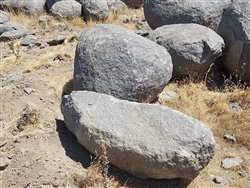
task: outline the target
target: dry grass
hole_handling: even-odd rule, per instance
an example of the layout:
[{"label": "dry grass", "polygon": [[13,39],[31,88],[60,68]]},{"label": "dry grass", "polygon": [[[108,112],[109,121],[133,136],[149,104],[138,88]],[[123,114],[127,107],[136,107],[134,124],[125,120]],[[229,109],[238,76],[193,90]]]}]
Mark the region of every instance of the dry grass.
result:
[{"label": "dry grass", "polygon": [[[225,134],[235,134],[236,136],[237,142],[250,149],[250,137],[248,136],[250,128],[250,89],[240,89],[234,86],[228,86],[222,91],[211,91],[206,87],[204,83],[195,83],[197,84],[191,82],[186,84],[172,83],[168,84],[165,89],[168,90],[174,91],[179,94],[181,100],[177,101],[173,101],[165,102],[164,106],[165,105],[169,107],[180,111],[203,122],[209,126],[213,132],[215,136],[221,137]],[[240,112],[229,110],[229,104],[231,103],[238,103],[242,110]]]}]

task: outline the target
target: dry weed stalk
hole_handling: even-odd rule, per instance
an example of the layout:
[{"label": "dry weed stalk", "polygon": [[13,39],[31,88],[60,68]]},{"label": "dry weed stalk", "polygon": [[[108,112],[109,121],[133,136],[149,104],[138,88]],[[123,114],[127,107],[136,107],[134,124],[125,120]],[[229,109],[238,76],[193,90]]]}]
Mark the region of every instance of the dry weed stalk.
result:
[{"label": "dry weed stalk", "polygon": [[100,163],[101,167],[102,175],[104,179],[103,180],[103,187],[106,188],[107,188],[108,171],[108,166],[109,162],[107,156],[107,152],[105,143],[102,139],[101,144],[102,156],[100,158]]}]

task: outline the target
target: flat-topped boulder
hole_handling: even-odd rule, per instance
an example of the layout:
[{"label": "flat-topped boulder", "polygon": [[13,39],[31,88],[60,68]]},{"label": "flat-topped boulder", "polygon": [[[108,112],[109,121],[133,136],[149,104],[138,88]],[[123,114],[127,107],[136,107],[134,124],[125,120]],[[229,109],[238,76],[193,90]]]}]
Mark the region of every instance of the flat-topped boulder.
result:
[{"label": "flat-topped boulder", "polygon": [[196,177],[199,173],[209,162],[215,153],[215,141],[212,133],[208,127],[201,122],[182,113],[157,104],[151,104],[132,102],[118,99],[109,95],[86,91],[73,91],[71,94],[63,97],[61,107],[65,123],[68,128],[77,138],[80,144],[94,154],[102,155],[100,143],[104,142],[106,146],[108,160],[113,164],[123,170],[137,177],[142,178],[170,179],[179,178],[192,179]]}]

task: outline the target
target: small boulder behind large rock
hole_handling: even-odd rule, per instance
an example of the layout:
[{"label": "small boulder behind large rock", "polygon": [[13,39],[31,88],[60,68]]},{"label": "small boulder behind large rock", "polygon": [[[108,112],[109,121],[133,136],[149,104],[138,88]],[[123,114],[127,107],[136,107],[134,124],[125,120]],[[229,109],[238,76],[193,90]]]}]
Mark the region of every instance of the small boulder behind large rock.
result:
[{"label": "small boulder behind large rock", "polygon": [[82,7],[80,3],[74,0],[69,0],[65,1],[65,0],[63,1],[59,1],[53,4],[50,10],[53,14],[63,18],[77,17],[81,17],[82,11],[81,12]]},{"label": "small boulder behind large rock", "polygon": [[106,146],[108,160],[113,164],[137,177],[142,178],[168,179],[179,178],[192,179],[196,177],[199,173],[209,162],[215,153],[215,141],[212,133],[209,128],[201,122],[182,113],[157,104],[151,104],[131,102],[124,100],[120,100],[111,96],[88,91],[74,91],[69,95],[62,98],[62,111],[66,125],[73,134],[75,134],[80,144],[94,154],[102,155],[100,144],[104,142]]},{"label": "small boulder behind large rock", "polygon": [[166,25],[158,28],[150,32],[147,38],[165,47],[171,55],[173,64],[173,76],[192,75],[205,75],[210,66],[222,53],[224,46],[224,42],[222,38],[211,29],[208,28],[201,25],[190,23],[192,24],[178,24]]},{"label": "small boulder behind large rock", "polygon": [[82,7],[84,18],[86,21],[93,20],[97,21],[102,20],[104,20],[108,18],[109,14],[109,9],[108,4],[106,0],[101,1],[83,0],[82,5]]},{"label": "small boulder behind large rock", "polygon": [[121,99],[141,102],[146,101],[150,102],[155,99],[160,92],[161,92],[172,76],[172,67],[173,67],[170,55],[165,48],[126,29],[121,27],[109,24],[99,24],[84,30],[79,39],[76,49],[74,68],[74,90],[85,90],[94,91],[111,95]]}]

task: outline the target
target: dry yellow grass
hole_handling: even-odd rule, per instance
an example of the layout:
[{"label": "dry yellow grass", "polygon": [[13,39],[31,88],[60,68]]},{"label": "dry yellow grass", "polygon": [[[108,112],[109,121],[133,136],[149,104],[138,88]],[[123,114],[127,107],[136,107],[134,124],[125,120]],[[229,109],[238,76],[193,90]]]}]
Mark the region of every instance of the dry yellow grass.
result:
[{"label": "dry yellow grass", "polygon": [[[171,83],[166,86],[166,88],[164,89],[174,91],[180,95],[180,101],[166,102],[164,105],[182,112],[203,122],[209,126],[213,132],[215,136],[221,137],[225,134],[235,134],[238,142],[249,149],[250,149],[250,137],[248,136],[250,128],[250,88],[245,89],[231,88],[226,87],[225,91],[211,91],[206,87],[204,83],[191,83],[180,85],[177,83]],[[229,104],[234,102],[238,103],[243,110],[240,112],[233,111],[229,109]]]}]

